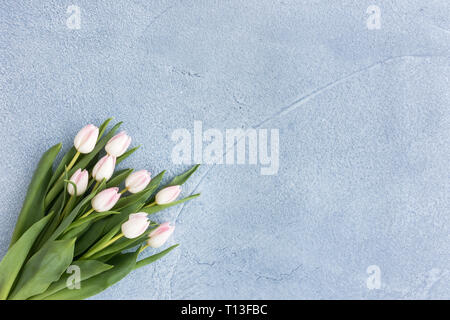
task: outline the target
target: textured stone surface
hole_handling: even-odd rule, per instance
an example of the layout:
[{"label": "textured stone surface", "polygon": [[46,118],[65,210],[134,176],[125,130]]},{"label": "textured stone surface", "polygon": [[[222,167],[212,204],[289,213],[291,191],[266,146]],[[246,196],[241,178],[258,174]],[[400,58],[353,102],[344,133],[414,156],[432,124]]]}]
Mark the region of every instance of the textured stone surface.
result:
[{"label": "textured stone surface", "polygon": [[[133,145],[143,144],[143,148],[122,166],[150,169],[154,174],[167,167],[169,176],[183,171],[187,166],[171,164],[172,132],[179,127],[192,131],[194,120],[202,120],[205,128],[277,128],[280,132],[280,168],[277,175],[261,176],[257,165],[204,165],[185,187],[183,193],[202,192],[201,198],[158,215],[158,220],[172,219],[178,224],[172,241],[182,245],[163,260],[135,272],[95,298],[104,299],[267,298],[450,298],[450,198],[450,95],[450,5],[448,1],[308,1],[280,0],[217,1],[169,0],[147,1],[76,1],[81,10],[81,29],[71,31],[66,25],[68,1],[13,1],[0,4],[0,134],[1,138],[0,255],[5,253],[29,180],[39,157],[49,146],[61,140],[67,150],[78,129],[86,123],[98,123],[110,116],[124,121],[124,128],[133,136]],[[373,3],[381,8],[381,30],[368,30],[366,8]],[[366,287],[367,266],[378,265],[381,271],[381,289],[372,291]]]}]

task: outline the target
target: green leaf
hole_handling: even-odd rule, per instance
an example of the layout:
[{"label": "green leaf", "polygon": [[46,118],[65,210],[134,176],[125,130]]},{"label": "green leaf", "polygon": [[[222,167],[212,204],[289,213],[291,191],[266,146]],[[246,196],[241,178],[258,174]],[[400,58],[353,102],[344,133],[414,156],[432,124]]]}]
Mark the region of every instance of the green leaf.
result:
[{"label": "green leaf", "polygon": [[66,166],[69,164],[75,155],[77,151],[73,146],[63,157],[60,162],[58,166],[53,174],[51,179],[48,185],[50,187],[55,183],[58,178],[60,178],[64,171]]},{"label": "green leaf", "polygon": [[[107,135],[100,140],[98,142],[92,152],[84,155],[73,167],[68,173],[68,176],[72,176],[75,171],[80,168],[82,169],[86,168],[89,164],[94,158],[104,147],[109,140],[120,126],[123,122],[119,122],[109,131]],[[50,190],[45,198],[45,207],[48,207],[53,200],[62,190],[64,185],[64,181],[60,178]]]},{"label": "green leaf", "polygon": [[[85,260],[83,261],[75,261],[71,263],[71,266],[77,266],[80,271],[80,281],[83,281],[100,274],[114,267],[111,265],[105,264],[101,262],[93,260]],[[31,297],[30,300],[42,300],[49,296],[67,288],[67,281],[72,274],[65,272],[59,280],[51,284],[49,288],[44,292],[38,295]]]},{"label": "green leaf", "polygon": [[[64,239],[68,239],[75,238],[79,239],[87,230],[91,224],[92,222],[84,224],[83,224],[68,231],[64,233],[59,237],[58,238],[59,240]],[[75,249],[77,245],[78,244],[76,244]],[[76,254],[73,255],[76,256]]]},{"label": "green leaf", "polygon": [[76,244],[75,249],[75,256],[77,257],[84,253],[91,246],[103,235],[103,231],[106,225],[106,220],[108,219],[102,219],[104,220],[97,221],[91,225],[87,231],[83,233],[83,235],[79,237],[79,239]]},{"label": "green leaf", "polygon": [[197,170],[200,165],[201,164],[197,164],[187,171],[182,174],[175,177],[172,180],[166,187],[177,185],[181,185],[185,183],[193,173]]},{"label": "green leaf", "polygon": [[9,298],[13,300],[23,300],[43,292],[49,287],[51,283],[59,279],[63,272],[65,271],[72,261],[75,242],[76,239],[71,239],[67,240],[54,241],[45,246],[30,258],[24,266],[23,270],[17,283]]},{"label": "green leaf", "polygon": [[113,268],[107,271],[83,281],[80,284],[80,289],[72,290],[66,288],[46,297],[45,300],[78,300],[85,299],[101,292],[122,279],[129,273],[132,271],[136,263],[137,256],[139,252],[138,250],[135,252],[122,254],[118,255],[109,261],[109,264],[113,265]]},{"label": "green leaf", "polygon": [[45,214],[44,207],[44,198],[48,183],[50,181],[52,173],[52,167],[54,160],[61,148],[62,144],[57,144],[44,153],[37,167],[30,183],[24,203],[16,224],[11,241],[10,246],[14,244],[31,225],[43,218]]},{"label": "green leaf", "polygon": [[112,211],[106,211],[102,212],[97,212],[93,213],[86,217],[75,221],[71,223],[71,224],[66,230],[66,232],[72,229],[80,226],[86,223],[96,220],[105,216],[117,214],[120,214],[120,212]]},{"label": "green leaf", "polygon": [[111,179],[107,182],[106,187],[106,188],[115,187],[116,187],[121,183],[130,175],[133,170],[134,169],[123,169],[125,170],[121,170],[115,173]]},{"label": "green leaf", "polygon": [[97,141],[99,141],[103,135],[109,123],[109,122],[113,120],[112,116],[111,118],[106,119],[100,126],[99,129],[99,133]]},{"label": "green leaf", "polygon": [[116,161],[116,165],[117,165],[123,161],[127,158],[137,150],[141,147],[140,146],[136,146],[138,147],[135,147],[129,150],[119,157],[118,157]]},{"label": "green leaf", "polygon": [[156,254],[148,257],[137,262],[135,265],[134,269],[137,269],[141,267],[145,266],[158,260],[167,254],[174,249],[180,245],[178,244],[176,244],[164,250],[159,253]]},{"label": "green leaf", "polygon": [[35,240],[51,218],[52,218],[53,214],[49,214],[31,226],[10,248],[0,263],[0,300],[5,300],[7,297],[19,272],[22,267]]},{"label": "green leaf", "polygon": [[145,207],[140,209],[141,212],[145,212],[149,214],[153,214],[160,211],[165,209],[176,205],[190,200],[200,196],[200,194],[195,194],[188,197],[175,201],[172,202],[168,204],[162,205],[156,205],[149,207]]}]

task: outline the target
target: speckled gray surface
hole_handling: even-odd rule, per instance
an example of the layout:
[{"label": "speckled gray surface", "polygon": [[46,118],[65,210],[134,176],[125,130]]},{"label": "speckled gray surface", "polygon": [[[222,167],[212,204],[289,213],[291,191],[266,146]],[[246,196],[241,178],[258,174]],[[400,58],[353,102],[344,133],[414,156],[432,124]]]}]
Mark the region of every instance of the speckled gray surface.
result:
[{"label": "speckled gray surface", "polygon": [[[161,261],[133,273],[94,299],[300,298],[450,298],[450,170],[450,15],[449,1],[277,1],[269,0],[223,1],[162,0],[154,1],[3,1],[0,5],[0,133],[1,137],[0,256],[4,255],[32,172],[44,149],[61,140],[67,149],[77,131],[85,123],[98,123],[110,116],[122,120],[134,143],[144,147],[122,166],[150,169],[154,173],[167,167],[169,176],[183,171],[187,166],[171,164],[172,132],[179,127],[192,131],[194,120],[201,120],[205,128],[279,128],[280,167],[277,175],[262,176],[257,165],[204,165],[185,187],[183,193],[202,192],[201,198],[158,215],[158,220],[176,220],[177,228],[171,243],[179,242],[182,246]],[[73,3],[81,8],[81,29],[71,31],[66,25],[67,7]],[[381,29],[368,30],[366,7],[374,4],[381,8]],[[375,264],[381,271],[381,288],[368,290],[366,268]]]}]

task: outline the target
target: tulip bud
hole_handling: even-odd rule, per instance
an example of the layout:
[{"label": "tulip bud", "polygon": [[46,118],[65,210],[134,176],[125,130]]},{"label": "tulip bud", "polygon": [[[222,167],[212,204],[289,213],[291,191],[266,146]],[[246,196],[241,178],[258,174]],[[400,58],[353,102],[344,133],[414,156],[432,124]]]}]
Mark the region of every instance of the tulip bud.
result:
[{"label": "tulip bud", "polygon": [[122,224],[121,229],[122,232],[125,237],[131,239],[138,237],[144,233],[148,227],[150,223],[150,222],[147,217],[147,213],[141,212],[140,213],[130,214],[128,219],[129,220]]},{"label": "tulip bud", "polygon": [[94,167],[92,173],[92,175],[96,181],[101,182],[105,177],[106,181],[110,179],[114,171],[116,162],[116,158],[114,156],[106,155],[98,161],[96,165]]},{"label": "tulip bud", "polygon": [[121,195],[119,192],[118,194],[119,188],[115,187],[111,188],[109,188],[102,191],[95,196],[91,201],[92,208],[97,212],[102,212],[109,211],[111,207],[112,209],[119,199]]},{"label": "tulip bud", "polygon": [[176,226],[170,226],[168,221],[159,226],[149,234],[149,238],[147,242],[148,245],[153,248],[158,248],[162,246],[168,239],[174,231],[175,227]]},{"label": "tulip bud", "polygon": [[137,193],[145,189],[151,180],[151,176],[149,172],[146,170],[141,170],[131,174],[126,178],[125,183],[126,189],[131,193]]},{"label": "tulip bud", "polygon": [[[78,196],[82,195],[86,191],[88,183],[89,177],[88,171],[86,170],[81,171],[81,169],[78,169],[72,176],[69,181],[73,182],[76,186],[76,195]],[[67,190],[69,194],[73,196],[75,192],[73,185],[69,183],[67,186]]]},{"label": "tulip bud", "polygon": [[177,198],[181,191],[181,186],[178,185],[165,188],[161,190],[156,194],[155,198],[155,202],[159,205],[167,204],[172,202]]},{"label": "tulip bud", "polygon": [[111,138],[107,143],[105,147],[106,152],[110,155],[116,157],[118,157],[125,153],[131,142],[131,137],[130,137],[126,134],[127,133],[123,131]]},{"label": "tulip bud", "polygon": [[98,137],[99,133],[99,129],[95,126],[91,124],[89,124],[80,130],[74,139],[74,145],[77,151],[84,154],[89,153],[93,150],[96,144]]}]

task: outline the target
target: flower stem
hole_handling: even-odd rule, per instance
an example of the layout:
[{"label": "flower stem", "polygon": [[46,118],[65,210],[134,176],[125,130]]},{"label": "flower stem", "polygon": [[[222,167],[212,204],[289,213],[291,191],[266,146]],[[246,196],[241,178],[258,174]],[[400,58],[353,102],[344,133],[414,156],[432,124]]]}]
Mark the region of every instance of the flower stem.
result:
[{"label": "flower stem", "polygon": [[125,235],[121,232],[110,240],[97,248],[95,248],[91,251],[89,253],[89,251],[80,258],[80,260],[82,260],[88,258],[98,252],[102,250],[110,245],[124,236]]},{"label": "flower stem", "polygon": [[94,208],[91,208],[91,209],[81,216],[79,219],[82,219],[86,217],[91,214],[94,210]]},{"label": "flower stem", "polygon": [[100,183],[99,181],[96,181],[96,183],[93,188],[92,191],[93,192],[97,189]]},{"label": "flower stem", "polygon": [[124,193],[129,190],[128,189],[128,188],[125,188],[118,193],[122,194]]},{"label": "flower stem", "polygon": [[146,248],[150,246],[147,244],[143,246],[142,246],[139,251],[139,253],[140,253],[146,249]]},{"label": "flower stem", "polygon": [[148,208],[156,205],[156,202],[154,202],[150,204],[144,207],[144,208]]},{"label": "flower stem", "polygon": [[77,160],[80,155],[80,153],[78,150],[67,167],[67,170],[70,170],[73,166]]}]

